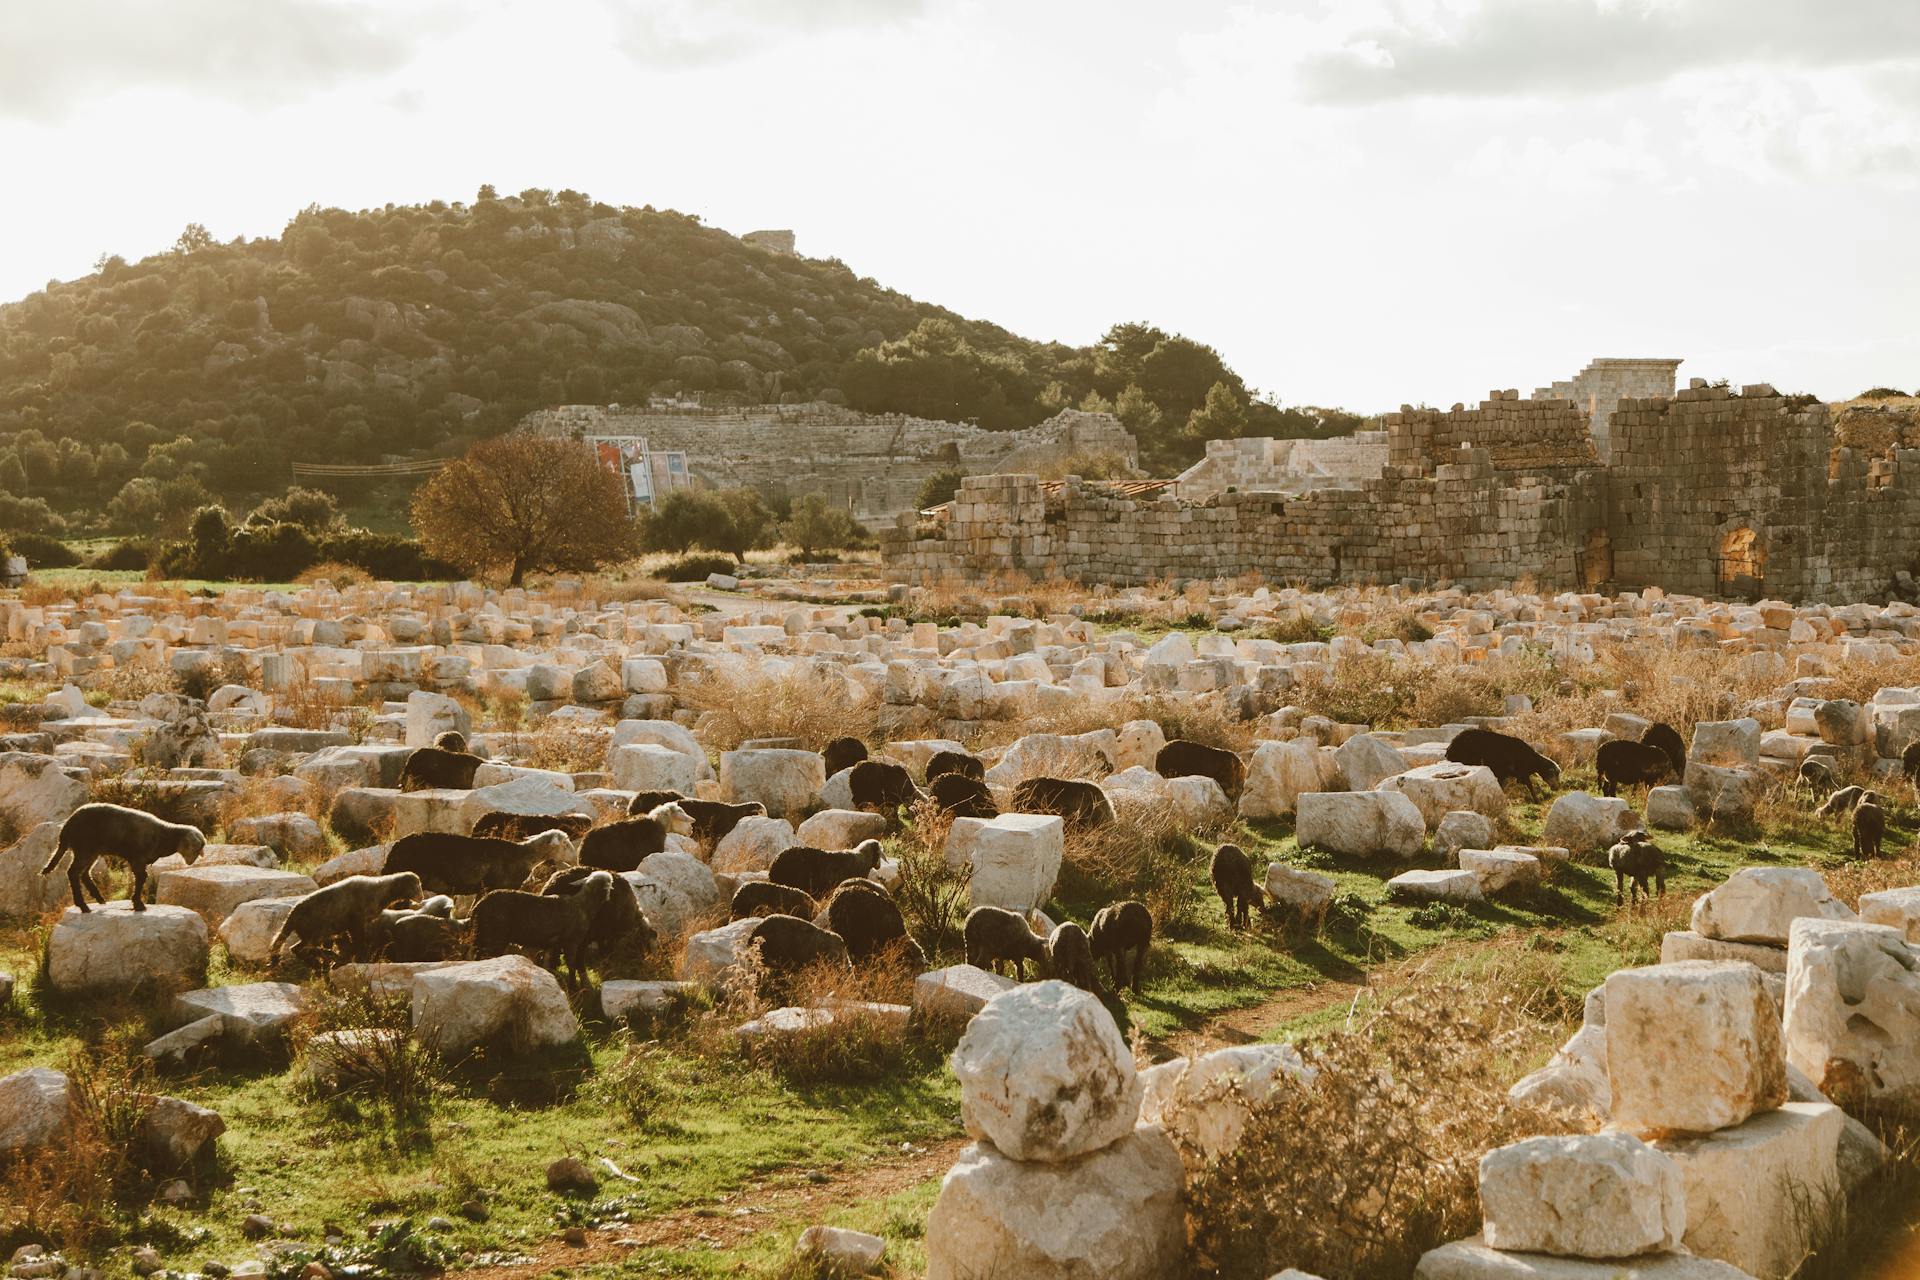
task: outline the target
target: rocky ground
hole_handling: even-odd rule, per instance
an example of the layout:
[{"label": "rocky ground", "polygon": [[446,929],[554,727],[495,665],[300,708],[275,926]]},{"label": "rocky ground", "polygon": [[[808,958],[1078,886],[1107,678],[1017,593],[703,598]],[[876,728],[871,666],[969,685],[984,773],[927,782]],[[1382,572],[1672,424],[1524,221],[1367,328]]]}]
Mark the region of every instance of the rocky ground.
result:
[{"label": "rocky ground", "polygon": [[[1196,1260],[1234,1276],[1309,1258],[1222,1257],[1205,1221],[1178,1230],[1182,1184],[1205,1206],[1246,1125],[1210,1081],[1278,1107],[1318,1045],[1411,991],[1520,992],[1523,1036],[1481,1055],[1543,1131],[1713,1134],[1649,1147],[1561,1146],[1502,1157],[1455,1235],[1486,1235],[1424,1264],[1423,1276],[1522,1274],[1501,1250],[1690,1249],[1741,1270],[1645,1270],[1644,1275],[1784,1275],[1816,1246],[1835,1276],[1878,1265],[1815,1230],[1727,1231],[1726,1149],[1815,1169],[1778,1197],[1871,1196],[1881,1151],[1818,1092],[1879,1126],[1920,1090],[1919,904],[1913,797],[1899,760],[1920,735],[1920,610],[1732,605],[1677,598],[1207,588],[1089,594],[1056,585],[924,590],[821,577],[680,587],[595,581],[497,593],[472,586],[176,592],[127,584],[95,596],[40,586],[0,601],[0,968],[13,978],[1,1017],[0,1145],[7,1158],[4,1243],[22,1277],[85,1269],[309,1276],[446,1269],[533,1276],[564,1267],[649,1274],[794,1274],[801,1231],[825,1223],[878,1236],[893,1275],[961,1275],[984,1258],[1040,1274],[1158,1275]],[[414,831],[464,832],[487,812],[617,818],[634,792],[661,788],[766,807],[716,843],[677,837],[626,877],[657,938],[603,956],[578,992],[523,958],[318,973],[265,947],[293,901],[349,874],[379,871],[392,842]],[[847,848],[871,833],[926,972],[876,968],[749,1000],[726,901],[791,843]],[[1081,925],[1122,897],[1154,909],[1156,945],[1138,994],[997,981],[962,964],[957,915],[985,902]],[[938,746],[976,751],[1003,811],[1019,781],[1044,774],[1098,782],[1115,821],[1083,833],[1052,817],[946,821],[919,807],[892,831],[816,753],[843,734],[921,777]],[[157,865],[152,909],[73,912],[64,875],[41,876],[65,816],[88,799],[126,803],[202,829],[206,853]],[[1658,721],[1678,728],[1689,753],[1672,775],[1600,797],[1595,752]],[[1558,781],[1525,786],[1444,759],[1466,726],[1514,732],[1558,762]],[[468,789],[399,790],[407,754],[453,728],[485,759]],[[1207,876],[1213,846],[1230,839],[1249,853],[1266,895],[1250,931],[1232,931]],[[1666,894],[1650,904],[1616,904],[1608,850],[1643,824],[1665,857]],[[1879,857],[1856,857],[1851,814],[1813,811],[1846,784],[1876,789],[1887,823]],[[1178,738],[1235,752],[1245,780],[1161,775],[1159,747]],[[1051,1195],[1122,1206],[1120,1234],[1020,1214]],[[1036,1122],[1099,1061],[1111,1086],[1062,1133]],[[1618,1194],[1579,1206],[1601,1237],[1558,1239],[1542,1226],[1595,1180]],[[341,1046],[381,1045],[364,1080],[339,1069]],[[1662,966],[1639,988],[1616,970],[1693,960],[1729,964],[1710,973]],[[1772,1223],[1782,1202],[1746,1197],[1738,1211]],[[807,1241],[856,1260],[858,1238]]]}]

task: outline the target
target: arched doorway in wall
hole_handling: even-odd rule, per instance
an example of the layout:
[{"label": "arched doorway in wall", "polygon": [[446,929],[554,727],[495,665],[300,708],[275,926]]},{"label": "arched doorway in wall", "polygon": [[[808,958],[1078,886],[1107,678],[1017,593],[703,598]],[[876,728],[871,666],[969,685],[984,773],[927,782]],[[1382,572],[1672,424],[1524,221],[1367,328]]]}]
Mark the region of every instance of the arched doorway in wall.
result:
[{"label": "arched doorway in wall", "polygon": [[1578,575],[1582,590],[1595,591],[1613,579],[1613,568],[1610,533],[1604,526],[1596,526],[1588,531],[1578,561]]},{"label": "arched doorway in wall", "polygon": [[1719,536],[1715,570],[1718,595],[1728,598],[1754,600],[1765,594],[1766,548],[1756,532],[1749,526],[1741,524],[1724,529]]}]

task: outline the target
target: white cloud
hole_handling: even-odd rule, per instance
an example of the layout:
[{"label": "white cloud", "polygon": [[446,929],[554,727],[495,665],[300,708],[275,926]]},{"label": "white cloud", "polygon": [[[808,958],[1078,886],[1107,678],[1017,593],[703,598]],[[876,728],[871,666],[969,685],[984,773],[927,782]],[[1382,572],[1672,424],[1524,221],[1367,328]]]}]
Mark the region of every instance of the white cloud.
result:
[{"label": "white cloud", "polygon": [[640,0],[613,5],[621,32],[620,47],[640,63],[650,65],[680,65],[724,61],[795,41],[848,31],[881,29],[920,18],[926,10],[925,0]]}]

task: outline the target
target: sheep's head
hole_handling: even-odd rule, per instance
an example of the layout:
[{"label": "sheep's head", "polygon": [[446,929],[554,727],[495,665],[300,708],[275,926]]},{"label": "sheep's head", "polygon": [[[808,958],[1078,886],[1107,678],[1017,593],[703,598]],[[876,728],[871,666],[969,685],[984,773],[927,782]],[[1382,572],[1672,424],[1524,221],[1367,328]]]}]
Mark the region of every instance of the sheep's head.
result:
[{"label": "sheep's head", "polygon": [[548,830],[533,835],[523,843],[527,847],[536,850],[543,859],[563,863],[577,862],[573,841],[561,830]]},{"label": "sheep's head", "polygon": [[689,837],[693,834],[693,819],[677,802],[668,802],[653,809],[649,816],[660,822],[669,833]]},{"label": "sheep's head", "polygon": [[176,844],[176,850],[189,866],[196,862],[204,851],[207,841],[203,832],[191,826],[184,826]]},{"label": "sheep's head", "polygon": [[417,909],[416,914],[432,915],[445,919],[452,919],[455,903],[451,897],[443,894],[425,899]]},{"label": "sheep's head", "polygon": [[881,843],[876,839],[869,838],[861,842],[854,851],[868,873],[878,868],[883,855]]},{"label": "sheep's head", "polygon": [[1542,757],[1545,767],[1542,775],[1550,785],[1558,786],[1561,776],[1561,769],[1558,763],[1549,758]]},{"label": "sheep's head", "polygon": [[386,900],[387,904],[416,901],[424,896],[423,887],[416,872],[400,872],[390,877]]},{"label": "sheep's head", "polygon": [[603,902],[610,900],[613,892],[614,878],[611,872],[600,870],[592,873],[582,883],[581,892],[593,901]]}]

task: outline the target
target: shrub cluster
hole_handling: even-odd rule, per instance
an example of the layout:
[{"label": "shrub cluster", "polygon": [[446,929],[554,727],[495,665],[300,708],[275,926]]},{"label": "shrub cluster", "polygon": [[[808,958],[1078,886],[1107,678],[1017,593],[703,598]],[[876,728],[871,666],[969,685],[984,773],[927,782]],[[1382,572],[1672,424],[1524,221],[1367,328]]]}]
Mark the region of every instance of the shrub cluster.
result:
[{"label": "shrub cluster", "polygon": [[399,580],[447,580],[464,576],[453,566],[427,555],[414,539],[355,528],[342,528],[317,535],[300,523],[250,520],[235,527],[224,508],[212,504],[196,511],[185,540],[163,544],[153,556],[152,567],[165,577],[289,582],[318,563],[331,562],[352,566],[376,578]]}]

